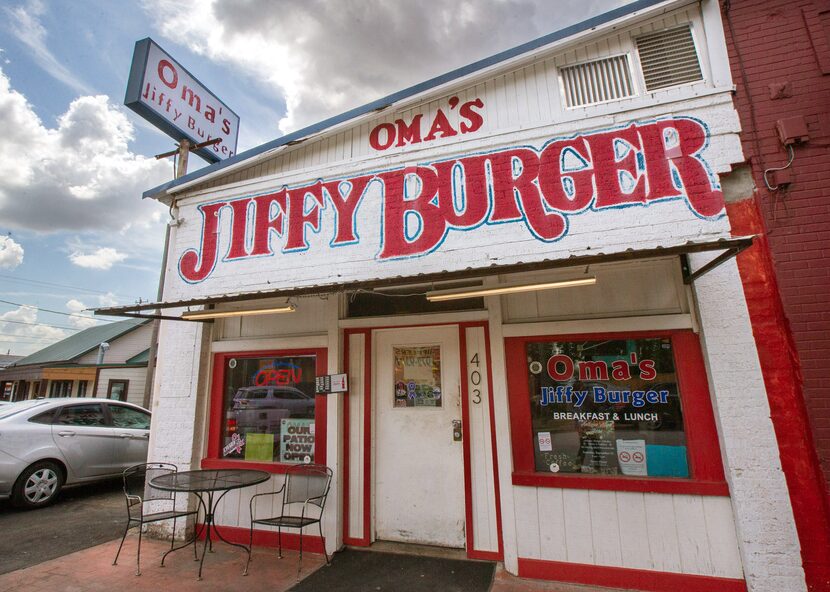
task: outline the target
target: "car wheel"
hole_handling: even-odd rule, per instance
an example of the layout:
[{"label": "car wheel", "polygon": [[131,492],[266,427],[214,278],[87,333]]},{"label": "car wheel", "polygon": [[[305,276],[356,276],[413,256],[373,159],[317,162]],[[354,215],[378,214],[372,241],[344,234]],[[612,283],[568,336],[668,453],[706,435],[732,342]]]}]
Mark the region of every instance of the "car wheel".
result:
[{"label": "car wheel", "polygon": [[21,508],[33,509],[47,506],[55,501],[61,489],[64,479],[62,469],[55,463],[48,460],[32,464],[22,472],[15,484],[12,496],[13,503]]}]

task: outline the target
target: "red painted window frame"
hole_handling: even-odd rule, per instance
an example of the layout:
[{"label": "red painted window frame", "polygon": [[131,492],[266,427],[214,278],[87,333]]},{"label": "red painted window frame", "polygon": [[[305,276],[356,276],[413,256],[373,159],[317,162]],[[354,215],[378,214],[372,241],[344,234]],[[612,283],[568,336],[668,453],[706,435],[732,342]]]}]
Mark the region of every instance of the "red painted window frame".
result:
[{"label": "red painted window frame", "polygon": [[[666,331],[648,331],[509,337],[505,341],[513,466],[512,480],[514,485],[546,487],[728,496],[729,492],[725,478],[703,355],[698,337],[691,330],[670,330]],[[576,474],[556,474],[535,472],[527,375],[526,344],[536,342],[644,338],[649,337],[670,337],[680,389],[690,473],[689,479],[675,478],[621,476],[600,476]]]},{"label": "red painted window frame", "polygon": [[[257,462],[234,459],[221,459],[221,434],[223,411],[223,391],[225,362],[229,358],[250,358],[309,355],[316,355],[315,371],[317,376],[326,375],[328,369],[326,348],[304,348],[302,349],[264,350],[233,352],[223,352],[214,354],[211,387],[207,453],[201,462],[201,468],[207,469],[230,468],[242,468],[262,470],[270,473],[282,474],[295,464],[272,462]],[[325,395],[315,395],[315,463],[326,465],[327,417],[327,401]]]}]

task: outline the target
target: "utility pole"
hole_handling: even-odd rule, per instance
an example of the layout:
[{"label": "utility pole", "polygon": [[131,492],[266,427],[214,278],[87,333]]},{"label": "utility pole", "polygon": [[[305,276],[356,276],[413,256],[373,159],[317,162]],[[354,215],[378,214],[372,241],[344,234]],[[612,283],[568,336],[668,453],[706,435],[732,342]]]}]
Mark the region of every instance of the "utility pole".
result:
[{"label": "utility pole", "polygon": [[[186,175],[189,155],[193,151],[219,143],[222,138],[217,138],[193,145],[188,139],[181,139],[175,150],[154,156],[157,160],[173,156],[177,158],[174,179],[180,178]],[[160,324],[161,320],[155,319],[152,326],[151,341],[148,356],[148,366],[143,401],[143,406],[149,410],[152,403],[152,398]],[[169,220],[166,229],[161,269],[156,302],[161,302],[163,298],[164,287],[171,230],[172,226],[178,226],[179,221],[174,218]],[[171,219],[176,199],[172,198],[173,200],[170,206]]]}]

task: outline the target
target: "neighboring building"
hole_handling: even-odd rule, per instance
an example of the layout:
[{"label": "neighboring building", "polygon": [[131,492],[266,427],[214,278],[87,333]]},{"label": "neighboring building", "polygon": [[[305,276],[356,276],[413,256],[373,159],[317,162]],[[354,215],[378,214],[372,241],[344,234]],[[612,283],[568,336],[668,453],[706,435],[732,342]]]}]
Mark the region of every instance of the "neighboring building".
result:
[{"label": "neighboring building", "polygon": [[3,370],[24,356],[12,355],[0,355],[0,401],[11,401],[11,382],[5,381],[3,378]]},{"label": "neighboring building", "polygon": [[[0,377],[10,395],[10,400],[21,400],[39,397],[103,397],[129,401],[141,405],[145,405],[144,394],[151,327],[149,322],[139,319],[133,319],[97,326],[84,330],[21,359],[5,369]],[[104,349],[102,361],[98,363],[102,343],[109,344]]]},{"label": "neighboring building", "polygon": [[784,0],[731,1],[721,2],[731,68],[736,87],[735,101],[741,119],[743,151],[749,165],[737,181],[741,191],[727,208],[733,231],[757,235],[755,247],[738,257],[767,388],[774,394],[769,401],[782,456],[799,532],[808,582],[814,590],[830,590],[830,414],[830,251],[826,248],[830,238],[830,109],[830,1]]},{"label": "neighboring building", "polygon": [[[324,525],[329,550],[387,540],[462,548],[470,558],[503,560],[508,571],[524,576],[634,589],[799,592],[806,590],[800,522],[782,465],[811,462],[808,453],[781,440],[777,385],[766,383],[742,272],[733,256],[753,243],[752,233],[731,224],[730,204],[743,198],[740,126],[720,7],[716,0],[642,0],[371,103],[146,192],[170,206],[179,224],[171,228],[163,302],[102,310],[161,319],[150,458],[188,468],[254,467],[275,474],[268,487],[277,488],[291,463],[312,461],[328,465],[336,475]],[[246,541],[249,489],[220,505],[216,517],[226,535]],[[348,391],[317,394],[316,377],[346,372]]]}]

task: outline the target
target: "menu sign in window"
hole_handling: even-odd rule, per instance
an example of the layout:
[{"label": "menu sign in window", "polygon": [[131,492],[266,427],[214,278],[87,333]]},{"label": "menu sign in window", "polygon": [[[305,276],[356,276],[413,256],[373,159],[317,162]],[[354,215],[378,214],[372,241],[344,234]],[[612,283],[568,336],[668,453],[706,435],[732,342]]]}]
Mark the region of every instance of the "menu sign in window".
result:
[{"label": "menu sign in window", "polygon": [[651,338],[574,341],[528,342],[526,348],[535,470],[540,472],[640,476],[688,477],[689,473],[681,401],[670,338]]},{"label": "menu sign in window", "polygon": [[394,407],[442,407],[441,372],[441,365],[440,346],[436,345],[429,346],[393,347],[394,367],[394,381],[395,385],[394,400]]}]

